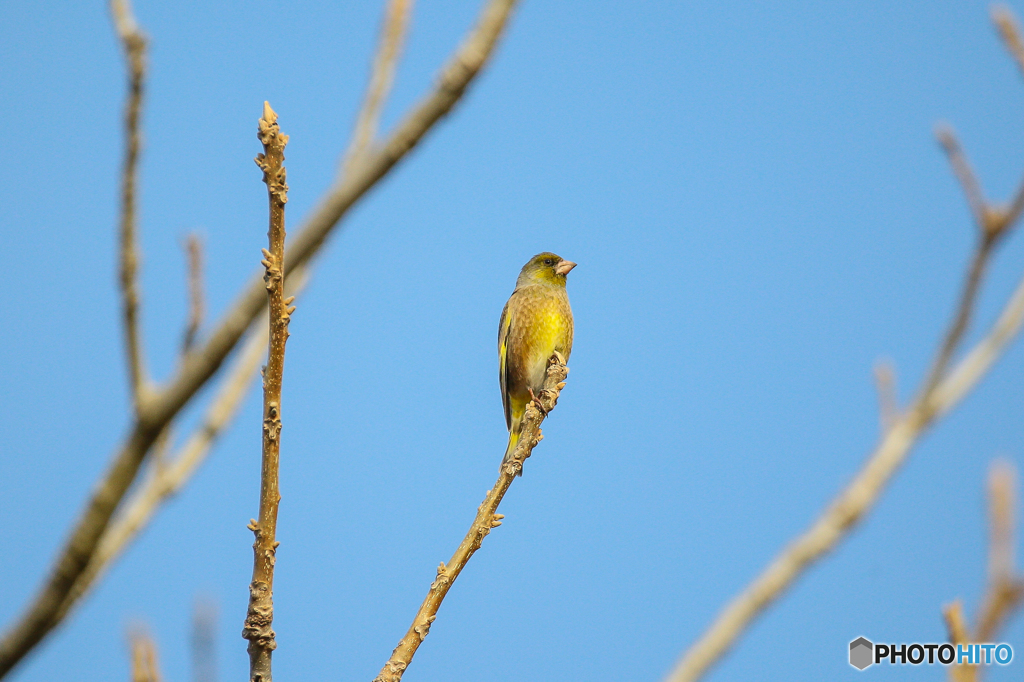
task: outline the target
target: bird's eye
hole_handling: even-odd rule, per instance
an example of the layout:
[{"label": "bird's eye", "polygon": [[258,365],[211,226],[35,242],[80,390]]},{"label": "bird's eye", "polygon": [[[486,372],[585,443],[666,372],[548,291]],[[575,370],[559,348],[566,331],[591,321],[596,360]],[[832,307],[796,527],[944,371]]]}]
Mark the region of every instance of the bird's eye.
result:
[{"label": "bird's eye", "polygon": [[544,262],[544,264],[550,266],[554,264],[554,261],[551,259],[545,259]]}]

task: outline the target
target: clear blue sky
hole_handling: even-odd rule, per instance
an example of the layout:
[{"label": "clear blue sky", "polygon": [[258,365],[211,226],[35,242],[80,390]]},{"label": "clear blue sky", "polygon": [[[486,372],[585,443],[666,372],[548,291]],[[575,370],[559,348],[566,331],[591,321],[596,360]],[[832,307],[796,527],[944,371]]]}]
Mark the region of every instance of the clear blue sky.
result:
[{"label": "clear blue sky", "polygon": [[[919,381],[950,314],[974,235],[967,209],[931,132],[940,119],[954,123],[991,197],[1004,199],[1024,172],[1024,83],[994,34],[983,2],[629,2],[525,1],[494,61],[453,116],[355,210],[324,252],[293,322],[286,366],[274,663],[281,680],[371,680],[404,633],[440,562],[448,560],[495,476],[506,438],[496,378],[495,328],[519,268],[534,253],[549,249],[580,263],[568,282],[577,328],[569,382],[540,447],[502,505],[506,517],[456,583],[406,680],[659,680],[723,605],[811,520],[860,465],[879,435],[871,368],[880,357],[895,360],[904,400]],[[103,2],[56,2],[8,3],[0,30],[6,193],[0,228],[5,255],[0,513],[5,528],[0,623],[8,623],[32,595],[125,429],[127,406],[115,277],[115,221],[124,71]],[[183,235],[195,229],[206,238],[208,305],[218,316],[257,266],[265,239],[265,190],[253,161],[261,102],[271,100],[288,135],[289,220],[294,227],[330,182],[352,125],[379,22],[379,3],[138,2],[137,15],[152,39],[141,197],[143,315],[149,363],[158,378],[172,372],[185,314]],[[985,577],[984,485],[990,461],[1002,456],[1024,466],[1024,350],[1018,342],[966,403],[922,442],[866,521],[754,626],[709,680],[860,680],[845,659],[850,639],[931,643],[945,638],[939,608],[958,596],[974,614]],[[194,481],[167,507],[81,607],[11,678],[17,682],[128,680],[125,627],[142,620],[155,634],[167,680],[187,681],[191,605],[200,594],[217,602],[220,680],[244,679],[248,663],[240,633],[252,565],[248,519],[256,515],[260,422],[256,393]],[[475,16],[478,1],[419,2],[387,124],[414,102]],[[1018,235],[998,254],[978,318],[989,323],[1022,271],[1024,237]],[[1004,632],[1019,658],[989,680],[1018,679],[1024,662],[1024,617]],[[936,680],[944,670],[871,669],[876,679]]]}]

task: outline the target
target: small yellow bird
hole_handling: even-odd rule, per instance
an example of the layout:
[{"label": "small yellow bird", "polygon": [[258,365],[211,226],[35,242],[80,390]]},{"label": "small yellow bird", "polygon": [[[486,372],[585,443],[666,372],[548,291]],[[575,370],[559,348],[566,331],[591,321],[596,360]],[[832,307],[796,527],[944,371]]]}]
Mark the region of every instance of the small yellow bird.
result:
[{"label": "small yellow bird", "polygon": [[548,251],[537,255],[524,265],[518,277],[515,288],[502,312],[498,332],[499,379],[509,439],[502,466],[512,459],[520,434],[521,422],[527,406],[543,388],[549,359],[557,350],[568,362],[573,342],[573,318],[566,289],[567,274],[577,265]]}]

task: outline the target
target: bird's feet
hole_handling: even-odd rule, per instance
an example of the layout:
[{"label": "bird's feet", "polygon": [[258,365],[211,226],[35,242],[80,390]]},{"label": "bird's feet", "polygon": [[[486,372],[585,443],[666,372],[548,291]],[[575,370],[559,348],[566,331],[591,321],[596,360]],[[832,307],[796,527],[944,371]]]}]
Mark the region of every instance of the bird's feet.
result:
[{"label": "bird's feet", "polygon": [[545,408],[541,401],[535,394],[532,388],[530,388],[529,391],[530,396],[533,403],[542,414],[546,417],[550,411]]}]

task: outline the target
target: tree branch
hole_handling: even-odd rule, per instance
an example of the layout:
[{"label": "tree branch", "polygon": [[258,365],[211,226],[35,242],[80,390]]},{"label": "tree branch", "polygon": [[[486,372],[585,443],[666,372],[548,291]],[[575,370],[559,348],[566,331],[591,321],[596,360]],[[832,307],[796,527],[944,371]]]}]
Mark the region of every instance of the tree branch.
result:
[{"label": "tree branch", "polygon": [[345,159],[343,174],[364,157],[370,147],[375,141],[382,111],[392,86],[397,65],[406,36],[413,3],[413,0],[390,0],[386,9],[378,46],[371,70],[371,74],[364,100]]},{"label": "tree branch", "polygon": [[[963,612],[963,607],[959,599],[943,608],[943,618],[946,624],[949,642],[955,646],[962,644],[967,644],[971,642],[971,636]],[[975,682],[977,669],[973,666],[954,664],[948,669],[951,682]]]},{"label": "tree branch", "polygon": [[1004,44],[1016,63],[1022,74],[1024,74],[1024,43],[1021,39],[1020,32],[1012,12],[1005,6],[995,6],[992,10],[992,19]]},{"label": "tree branch", "polygon": [[128,370],[133,406],[137,414],[141,411],[149,389],[139,331],[139,298],[137,272],[139,258],[136,240],[136,197],[137,169],[141,143],[139,124],[145,80],[147,40],[136,23],[129,0],[111,0],[110,7],[116,29],[124,51],[129,73],[128,94],[124,115],[125,147],[121,183],[120,243],[120,282],[123,323]]},{"label": "tree branch", "polygon": [[255,534],[254,561],[249,603],[242,636],[249,641],[250,682],[272,682],[272,653],[276,646],[275,634],[271,627],[273,619],[273,582],[277,548],[276,527],[280,498],[278,480],[281,428],[281,396],[286,343],[290,318],[295,309],[291,304],[295,297],[285,298],[283,265],[285,252],[285,227],[284,210],[287,199],[286,173],[283,164],[288,137],[280,132],[276,114],[265,101],[263,116],[259,122],[259,137],[266,151],[255,158],[263,173],[263,179],[267,186],[270,207],[269,248],[263,250],[269,317],[269,353],[263,381],[264,391],[262,457],[259,520],[252,520],[248,527]]},{"label": "tree branch", "polygon": [[987,231],[989,220],[989,210],[984,196],[971,165],[967,160],[954,130],[949,125],[944,125],[937,128],[936,137],[947,156],[952,169],[960,184],[972,215],[979,230],[983,232]]},{"label": "tree branch", "polygon": [[[207,339],[185,355],[175,376],[148,399],[128,431],[122,444],[70,535],[38,595],[0,640],[0,678],[4,677],[60,620],[56,614],[68,612],[64,603],[79,576],[85,570],[112,515],[134,479],[144,459],[161,432],[220,367],[248,327],[266,305],[261,277],[247,285]],[[432,93],[411,110],[386,140],[326,193],[289,248],[284,271],[289,280],[300,266],[310,261],[345,213],[400,161],[455,104],[492,54],[516,0],[489,0],[482,10],[481,17],[442,72]]]},{"label": "tree branch", "polygon": [[136,629],[129,635],[132,658],[132,682],[162,682],[157,661],[156,646],[151,636],[140,627]]},{"label": "tree branch", "polygon": [[[1020,71],[1024,75],[1024,45],[1017,22],[1008,7],[1002,6],[995,6],[992,11],[992,19],[1009,53],[1016,63]],[[1015,224],[1024,212],[1024,180],[1022,180],[1016,193],[1008,208],[1003,213],[1003,219],[1006,224]]]},{"label": "tree branch", "polygon": [[[993,250],[1003,236],[1008,233],[1019,217],[1019,211],[1012,215],[987,203],[953,130],[943,126],[936,134],[948,157],[955,174],[959,180],[978,229],[978,240],[964,284],[954,320],[933,363],[923,391],[931,391],[943,376],[969,325],[982,279]],[[1018,194],[1024,197],[1024,180]]]},{"label": "tree branch", "polygon": [[996,635],[1010,615],[1020,608],[1024,595],[1024,576],[1017,573],[1014,560],[1015,545],[1016,473],[1011,463],[1004,462],[993,465],[989,482],[990,516],[990,545],[988,591],[978,615],[977,642],[994,642]]},{"label": "tree branch", "polygon": [[[1024,595],[1024,575],[1018,575],[1014,566],[1015,537],[1014,524],[1016,472],[1009,462],[997,462],[992,466],[989,478],[990,540],[988,576],[988,586],[977,617],[977,625],[972,633],[965,620],[961,602],[956,600],[942,610],[952,644],[995,643],[998,632],[1009,617],[1019,609]],[[955,664],[948,669],[951,682],[976,682],[981,676],[982,667],[969,664]]]},{"label": "tree branch", "polygon": [[500,525],[503,515],[497,513],[498,506],[511,484],[522,470],[524,461],[543,437],[540,428],[547,414],[555,407],[569,370],[561,356],[556,353],[549,361],[545,383],[539,398],[545,409],[541,411],[531,402],[528,406],[522,425],[521,436],[511,461],[502,467],[497,482],[487,493],[468,532],[447,564],[442,563],[438,566],[436,577],[405,636],[401,639],[374,682],[399,682],[421,643],[427,635],[442,602],[456,579],[491,529]]}]

